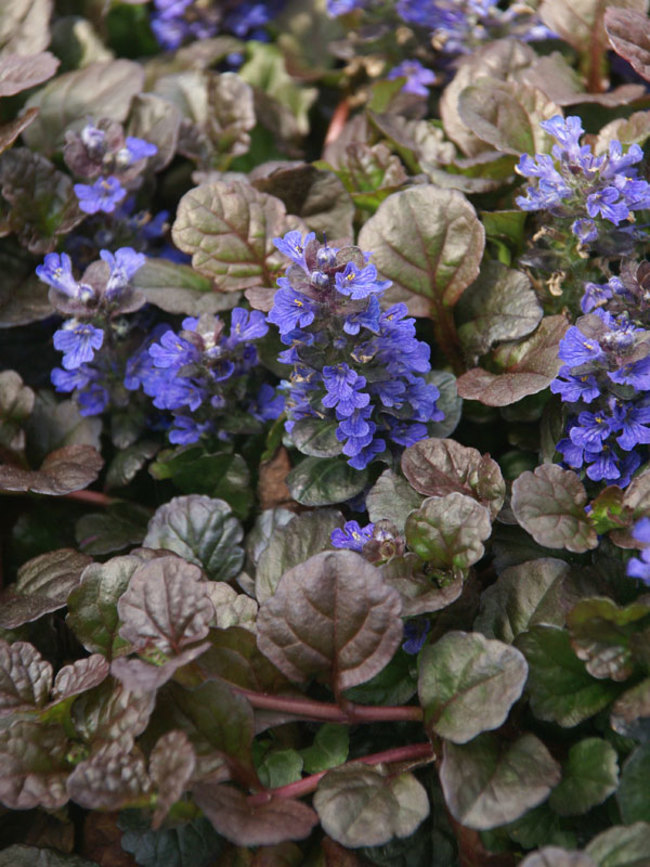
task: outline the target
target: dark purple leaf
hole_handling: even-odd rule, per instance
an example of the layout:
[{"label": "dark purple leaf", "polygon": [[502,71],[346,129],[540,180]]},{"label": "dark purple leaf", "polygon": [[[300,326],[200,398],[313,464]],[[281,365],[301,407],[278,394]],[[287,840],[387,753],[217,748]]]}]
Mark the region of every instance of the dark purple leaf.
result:
[{"label": "dark purple leaf", "polygon": [[256,635],[248,630],[235,626],[225,629],[210,630],[210,647],[197,662],[197,667],[201,673],[203,680],[211,680],[218,678],[236,686],[260,692],[275,693],[281,692],[284,694],[291,691],[291,687],[284,676],[277,669],[260,651],[257,646]]},{"label": "dark purple leaf", "polygon": [[104,681],[108,676],[110,667],[108,661],[99,654],[94,654],[86,658],[78,660],[71,664],[65,666],[57,672],[52,691],[52,700],[56,701],[69,698],[78,694],[92,689]]},{"label": "dark purple leaf", "polygon": [[330,770],[319,783],[314,799],[314,805],[323,828],[328,835],[346,847],[381,846],[395,837],[402,838],[410,836],[427,817],[430,811],[429,801],[425,787],[410,772],[398,774],[381,765],[375,766],[357,763]]},{"label": "dark purple leaf", "polygon": [[15,711],[30,710],[41,707],[47,702],[52,683],[52,666],[44,659],[33,645],[20,641],[11,644],[0,639],[0,717],[12,715]]},{"label": "dark purple leaf", "polygon": [[79,763],[69,777],[67,783],[68,796],[83,807],[92,810],[106,810],[113,811],[128,807],[147,806],[150,800],[152,785],[147,772],[144,758],[138,749],[134,747],[131,751],[125,752],[120,744],[109,744],[100,748],[90,758]]},{"label": "dark purple leaf", "polygon": [[490,535],[492,530],[489,510],[473,498],[461,493],[455,492],[446,495],[427,498],[419,509],[411,513],[406,522],[405,533],[408,546],[423,560],[429,563],[432,568],[451,570],[456,569],[465,570],[482,558],[484,551],[483,543]]},{"label": "dark purple leaf", "polygon": [[323,552],[285,573],[279,583],[274,595],[261,606],[258,618],[258,644],[263,653],[291,680],[302,683],[315,674],[328,675],[337,690],[363,683],[382,670],[392,657],[402,638],[401,606],[398,594],[384,582],[379,571],[354,551]]},{"label": "dark purple leaf", "polygon": [[121,657],[111,662],[111,672],[123,685],[126,689],[138,693],[153,693],[172,678],[177,670],[197,658],[209,648],[209,643],[206,642],[186,649],[175,656],[158,665],[150,663],[138,658],[128,659]]},{"label": "dark purple leaf", "polygon": [[36,493],[59,496],[88,487],[98,476],[103,464],[103,459],[93,447],[84,445],[71,445],[54,451],[45,458],[40,470],[27,470],[9,465],[0,466],[0,489],[15,491],[31,491]]},{"label": "dark purple leaf", "polygon": [[485,241],[484,229],[471,205],[461,193],[426,184],[393,194],[381,204],[377,211],[364,225],[359,236],[359,246],[374,253],[372,259],[382,277],[392,280],[393,285],[384,295],[387,302],[405,302],[414,316],[430,316],[435,320],[445,319],[468,285],[477,277]]},{"label": "dark purple leaf", "polygon": [[16,371],[10,370],[0,371],[0,445],[5,447],[12,451],[17,452],[23,451],[25,447],[25,435],[23,429],[23,424],[32,412],[35,398],[35,392],[23,383],[21,376]]},{"label": "dark purple leaf", "polygon": [[128,127],[126,131],[128,135],[140,138],[155,145],[158,149],[157,153],[148,158],[148,166],[155,171],[159,171],[166,167],[175,155],[178,142],[178,137],[182,119],[181,113],[176,106],[153,93],[138,93],[133,99]]},{"label": "dark purple leaf", "polygon": [[177,654],[189,645],[198,642],[207,636],[210,622],[216,615],[206,585],[199,568],[176,557],[160,557],[142,565],[132,574],[127,591],[120,598],[117,607],[122,623],[119,634],[132,644],[136,651],[143,653],[154,648],[167,656]]},{"label": "dark purple leaf", "polygon": [[522,653],[514,648],[499,641],[489,640],[477,633],[450,631],[436,643],[427,645],[423,650],[419,662],[419,695],[425,716],[425,724],[428,730],[455,743],[465,743],[483,732],[495,729],[504,723],[511,707],[520,697],[527,678],[528,666]]},{"label": "dark purple leaf", "polygon": [[32,108],[27,110],[16,119],[0,126],[0,154],[9,148],[23,131],[36,119],[38,112],[38,108]]},{"label": "dark purple leaf", "polygon": [[420,507],[423,499],[402,476],[390,469],[386,469],[379,477],[366,496],[366,507],[370,519],[374,524],[381,520],[387,520],[391,522],[398,532],[403,533],[406,519],[411,512]]},{"label": "dark purple leaf", "polygon": [[148,724],[155,702],[155,693],[143,693],[135,694],[125,689],[119,682],[110,679],[103,682],[100,687],[88,693],[82,694],[73,704],[71,715],[76,731],[81,739],[92,745],[115,743],[120,744],[124,752],[130,751],[136,737],[142,733]]},{"label": "dark purple leaf", "polygon": [[589,93],[584,90],[584,82],[580,75],[570,66],[563,54],[557,51],[549,55],[536,58],[533,64],[522,72],[520,76],[521,81],[542,91],[559,106],[569,106],[590,103],[611,107],[630,104],[644,94],[643,84],[624,84],[611,91],[600,93]]},{"label": "dark purple leaf", "polygon": [[60,61],[49,52],[43,52],[35,55],[3,54],[0,60],[0,97],[9,96],[19,93],[45,81],[54,75],[59,65]]},{"label": "dark purple leaf", "polygon": [[318,816],[310,807],[296,800],[269,796],[269,800],[261,804],[252,805],[244,793],[229,785],[216,785],[209,783],[203,783],[194,787],[192,791],[194,799],[218,832],[227,839],[239,846],[263,846],[276,844],[286,840],[305,839],[318,823]]},{"label": "dark purple leaf", "polygon": [[514,742],[501,741],[494,735],[484,733],[469,743],[458,745],[445,741],[440,774],[440,780],[448,808],[455,819],[467,828],[487,830],[515,820],[547,798],[551,790],[561,779],[560,767],[540,740],[532,734],[525,734]]},{"label": "dark purple leaf", "polygon": [[16,723],[0,733],[0,765],[2,769],[0,776],[0,801],[10,809],[19,810],[31,809],[38,806],[53,810],[60,808],[67,802],[66,781],[69,771],[68,757],[70,742],[59,724],[50,725],[26,721]]},{"label": "dark purple leaf", "polygon": [[156,807],[152,820],[152,826],[154,830],[160,827],[171,807],[182,795],[193,773],[195,766],[195,755],[191,744],[184,732],[180,731],[171,731],[161,737],[157,742],[149,757],[149,775],[157,791]]},{"label": "dark purple leaf", "polygon": [[460,569],[446,570],[442,569],[433,571],[427,566],[414,553],[408,553],[401,557],[394,557],[380,567],[381,574],[387,584],[396,590],[402,599],[402,616],[413,616],[438,611],[450,605],[459,598],[463,590],[465,573]]},{"label": "dark purple leaf", "polygon": [[584,486],[575,472],[550,464],[543,464],[533,472],[525,471],[513,483],[511,507],[518,522],[539,544],[549,548],[565,548],[571,552],[581,553],[596,547],[598,543],[597,534],[586,513],[587,495]]},{"label": "dark purple leaf", "polygon": [[[607,8],[619,6],[645,14],[647,3],[643,0],[581,0],[574,0],[570,4],[561,0],[544,0],[540,6],[539,13],[544,23],[555,33],[580,53],[585,53],[599,49],[601,53],[606,49],[607,42],[603,18]],[[600,52],[597,56],[600,61]],[[628,37],[632,34],[628,31]]]},{"label": "dark purple leaf", "polygon": [[534,334],[522,341],[502,344],[492,353],[492,363],[499,372],[495,373],[479,367],[469,370],[457,380],[458,393],[462,398],[476,400],[488,406],[506,406],[545,389],[556,376],[561,365],[558,355],[559,344],[569,324],[563,316],[547,316],[541,322]]},{"label": "dark purple leaf", "polygon": [[428,497],[442,497],[455,492],[471,497],[490,510],[491,517],[495,518],[502,506],[505,498],[505,484],[499,465],[488,455],[483,455],[476,449],[464,446],[451,439],[428,438],[404,450],[401,463],[402,471],[415,490]]}]

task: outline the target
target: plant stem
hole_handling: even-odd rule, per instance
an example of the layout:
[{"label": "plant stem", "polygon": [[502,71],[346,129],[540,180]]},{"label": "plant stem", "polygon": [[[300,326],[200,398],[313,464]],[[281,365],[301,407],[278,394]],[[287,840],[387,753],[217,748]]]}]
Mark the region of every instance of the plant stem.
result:
[{"label": "plant stem", "polygon": [[318,721],[322,720],[346,724],[351,724],[387,721],[405,721],[422,722],[422,708],[415,706],[363,706],[348,702],[343,708],[339,705],[299,698],[285,697],[256,692],[231,685],[233,690],[246,698],[254,708],[276,711]]},{"label": "plant stem", "polygon": [[[434,756],[433,750],[429,742],[393,748],[378,753],[367,755],[344,764],[348,765],[356,763],[373,764],[399,762],[408,762],[416,760],[432,760]],[[250,805],[260,805],[267,802],[273,798],[293,798],[300,797],[315,791],[319,782],[328,771],[323,771],[286,785],[249,796],[247,800]]]},{"label": "plant stem", "polygon": [[350,109],[350,105],[348,97],[344,97],[338,104],[332,116],[325,138],[325,147],[338,139],[349,115]]},{"label": "plant stem", "polygon": [[114,503],[116,500],[101,492],[85,490],[71,492],[64,495],[64,498],[101,506],[108,506]]}]

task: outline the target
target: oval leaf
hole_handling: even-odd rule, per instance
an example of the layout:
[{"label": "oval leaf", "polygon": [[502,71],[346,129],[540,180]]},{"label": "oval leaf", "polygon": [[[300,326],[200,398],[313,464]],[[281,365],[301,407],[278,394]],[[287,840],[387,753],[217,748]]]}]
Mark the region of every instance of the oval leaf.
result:
[{"label": "oval leaf", "polygon": [[405,533],[408,546],[421,558],[436,568],[465,570],[483,556],[484,550],[482,542],[490,536],[491,526],[489,511],[472,498],[460,493],[451,493],[446,496],[428,498],[417,511],[411,513],[406,522]]}]

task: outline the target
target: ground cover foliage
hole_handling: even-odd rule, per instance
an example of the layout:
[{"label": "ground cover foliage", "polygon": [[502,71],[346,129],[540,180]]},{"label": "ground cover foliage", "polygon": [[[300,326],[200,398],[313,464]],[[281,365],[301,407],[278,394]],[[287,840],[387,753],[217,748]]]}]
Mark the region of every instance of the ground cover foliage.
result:
[{"label": "ground cover foliage", "polygon": [[527,5],[489,0],[291,0],[259,3],[186,0],[5,0],[0,5],[0,800],[0,864],[9,867],[165,867],[389,865],[411,867],[639,867],[650,864],[650,306],[650,187],[644,147],[650,136],[650,21],[647,0],[532,0]]}]

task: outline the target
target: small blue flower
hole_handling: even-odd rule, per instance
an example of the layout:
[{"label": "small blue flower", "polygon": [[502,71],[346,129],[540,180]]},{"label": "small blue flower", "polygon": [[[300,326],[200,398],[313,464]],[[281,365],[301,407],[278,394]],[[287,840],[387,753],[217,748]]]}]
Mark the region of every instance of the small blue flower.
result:
[{"label": "small blue flower", "polygon": [[325,366],[322,371],[324,384],[328,392],[322,399],[323,406],[337,409],[337,418],[346,418],[353,414],[355,409],[367,406],[370,401],[370,395],[361,391],[366,386],[366,380],[355,371],[351,369],[347,363],[342,363],[336,366]]},{"label": "small blue flower", "polygon": [[149,348],[149,353],[153,359],[155,366],[159,368],[171,368],[177,370],[187,364],[198,363],[201,359],[201,351],[194,345],[169,329],[160,339],[160,343],[153,343]]},{"label": "small blue flower", "polygon": [[335,284],[338,292],[355,300],[362,300],[373,294],[380,294],[393,283],[389,280],[383,281],[377,279],[377,270],[373,264],[360,269],[350,260],[346,265],[343,272],[335,273]]},{"label": "small blue flower", "polygon": [[69,320],[64,323],[62,328],[56,331],[53,338],[54,345],[57,350],[64,352],[62,363],[65,370],[74,370],[84,363],[92,361],[95,351],[100,349],[103,343],[104,333],[102,329],[96,328],[89,323],[82,323],[75,320]]},{"label": "small blue flower", "polygon": [[[84,298],[84,287],[73,277],[71,258],[65,253],[48,253],[44,259],[44,264],[36,267],[35,272],[39,279],[72,299],[79,299]],[[94,298],[94,293],[90,286],[86,288]],[[87,290],[85,294],[88,298]]]},{"label": "small blue flower", "polygon": [[130,136],[126,136],[124,149],[127,153],[129,158],[127,166],[137,161],[156,155],[159,152],[157,146],[142,139]]},{"label": "small blue flower", "polygon": [[308,245],[311,241],[315,240],[315,232],[308,233],[303,240],[302,233],[298,230],[289,231],[283,238],[277,237],[273,239],[273,243],[278,250],[296,264],[307,271],[307,265],[305,259],[305,252]]},{"label": "small blue flower", "polygon": [[430,621],[427,619],[423,620],[409,620],[404,623],[404,641],[401,648],[408,654],[413,655],[418,654],[425,642],[428,633],[430,629]]},{"label": "small blue flower", "polygon": [[232,310],[231,317],[231,328],[230,332],[232,343],[238,343],[256,339],[265,336],[268,331],[268,327],[264,315],[259,311],[248,311],[242,308],[237,307]]},{"label": "small blue flower", "polygon": [[110,300],[117,299],[135,274],[146,262],[146,256],[129,247],[124,247],[117,250],[114,255],[109,250],[100,250],[100,257],[110,266],[110,273],[105,292],[106,297]]},{"label": "small blue flower", "polygon": [[605,359],[605,354],[596,339],[587,337],[575,326],[571,326],[560,342],[559,347],[558,358],[571,367],[576,367]]},{"label": "small blue flower", "polygon": [[93,185],[75,184],[73,188],[78,199],[80,209],[86,213],[93,214],[100,212],[112,213],[120,202],[125,198],[127,192],[121,185],[117,178],[110,176],[106,178],[100,178]]},{"label": "small blue flower", "polygon": [[374,523],[370,523],[362,528],[357,522],[352,520],[345,523],[344,527],[335,529],[331,534],[331,543],[336,548],[351,550],[361,553],[365,544],[373,539]]},{"label": "small blue flower", "polygon": [[392,69],[387,76],[387,80],[394,80],[400,78],[406,78],[406,82],[402,88],[403,92],[426,97],[428,94],[428,87],[432,85],[436,82],[436,76],[431,70],[427,69],[417,60],[406,60]]},{"label": "small blue flower", "polygon": [[650,586],[650,518],[643,516],[634,526],[631,533],[634,539],[643,545],[640,558],[634,557],[629,560],[627,566],[627,576],[641,580],[645,584]]},{"label": "small blue flower", "polygon": [[279,278],[278,283],[281,287],[274,296],[274,305],[267,317],[268,321],[278,326],[281,336],[297,328],[304,328],[312,324],[315,317],[315,308],[313,302],[306,296],[291,287],[286,278]]}]

